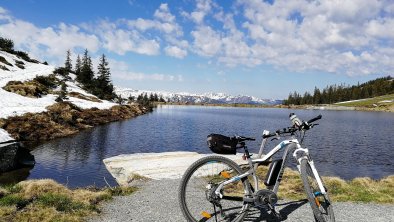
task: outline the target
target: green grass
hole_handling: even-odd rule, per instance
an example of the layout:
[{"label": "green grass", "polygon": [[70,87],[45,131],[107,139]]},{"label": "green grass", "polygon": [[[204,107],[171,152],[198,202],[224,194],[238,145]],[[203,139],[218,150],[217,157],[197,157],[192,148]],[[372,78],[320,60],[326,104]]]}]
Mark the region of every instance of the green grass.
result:
[{"label": "green grass", "polygon": [[18,221],[40,222],[53,221],[82,221],[88,216],[96,214],[100,212],[99,204],[110,199],[114,196],[123,195],[129,195],[137,189],[133,187],[119,187],[99,189],[94,187],[88,188],[83,188],[72,190],[52,180],[44,179],[46,180],[30,180],[21,182],[15,185],[9,185],[0,187],[0,222],[5,221],[9,222]]},{"label": "green grass", "polygon": [[351,107],[362,107],[371,108],[376,107],[372,104],[375,104],[379,106],[387,106],[394,105],[394,102],[388,103],[379,103],[380,101],[387,100],[394,100],[394,94],[388,94],[390,95],[378,96],[380,97],[369,98],[364,100],[351,102],[345,103],[335,104],[335,105]]},{"label": "green grass", "polygon": [[82,202],[74,201],[72,198],[67,196],[68,195],[53,193],[47,193],[37,198],[36,203],[41,205],[44,207],[54,207],[57,211],[66,212],[70,212],[77,211],[81,209],[86,209],[90,206],[80,203]]},{"label": "green grass", "polygon": [[[356,178],[350,181],[346,181],[337,177],[323,177],[323,180],[329,192],[331,200],[339,202],[348,202],[346,201],[356,202],[394,204],[394,175],[378,180],[373,180],[369,178]],[[299,173],[288,168],[286,168],[279,190],[278,196],[281,198],[292,199],[297,200],[306,198],[302,182]],[[259,167],[257,174],[261,178],[265,178],[268,168],[269,167]],[[260,184],[263,184],[262,180]]]}]

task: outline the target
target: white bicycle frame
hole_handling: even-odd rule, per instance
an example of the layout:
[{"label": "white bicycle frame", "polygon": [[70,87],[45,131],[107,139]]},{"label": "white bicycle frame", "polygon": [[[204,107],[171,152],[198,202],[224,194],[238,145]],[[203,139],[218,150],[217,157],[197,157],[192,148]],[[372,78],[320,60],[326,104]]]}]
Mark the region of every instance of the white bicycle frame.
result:
[{"label": "white bicycle frame", "polygon": [[[222,198],[223,197],[220,191],[222,190],[223,186],[240,180],[251,175],[254,181],[255,192],[260,191],[258,179],[256,172],[258,165],[268,160],[279,151],[285,149],[283,156],[283,160],[278,177],[272,190],[275,193],[277,193],[283,175],[289,152],[293,151],[293,156],[297,161],[297,167],[300,174],[300,165],[302,159],[307,159],[318,184],[320,191],[323,195],[326,195],[326,190],[316,169],[313,161],[310,157],[309,152],[307,148],[302,148],[298,140],[294,136],[289,140],[284,140],[277,145],[272,150],[262,157],[263,151],[267,142],[268,138],[264,138],[262,141],[257,158],[255,159],[251,158],[247,158],[250,169],[246,172],[240,175],[233,177],[226,181],[220,184],[215,191],[216,194]],[[246,195],[253,195],[249,191],[249,189],[245,188]],[[264,130],[263,135],[269,135],[269,131]],[[297,155],[300,151],[301,155]]]}]

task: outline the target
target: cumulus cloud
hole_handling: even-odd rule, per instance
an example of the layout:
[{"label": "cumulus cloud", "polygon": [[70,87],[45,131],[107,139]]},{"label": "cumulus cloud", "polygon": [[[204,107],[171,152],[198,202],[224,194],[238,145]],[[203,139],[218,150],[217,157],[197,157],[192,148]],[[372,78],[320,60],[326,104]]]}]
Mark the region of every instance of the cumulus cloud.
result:
[{"label": "cumulus cloud", "polygon": [[216,6],[212,0],[197,0],[196,2],[196,6],[195,10],[189,13],[184,11],[183,10],[182,15],[190,19],[196,23],[197,24],[202,24],[206,16],[211,13],[212,9],[212,8]]},{"label": "cumulus cloud", "polygon": [[[64,57],[65,53],[68,49],[82,48],[86,48],[90,51],[98,51],[100,44],[98,37],[92,34],[88,34],[80,30],[80,28],[74,25],[69,25],[62,23],[52,27],[41,28],[29,22],[17,19],[8,14],[4,15],[8,17],[5,21],[3,16],[2,22],[0,25],[0,35],[7,38],[13,39],[16,47],[28,51],[32,56],[40,58],[51,59],[55,62],[58,62],[60,57]],[[3,10],[3,14],[8,12]]]},{"label": "cumulus cloud", "polygon": [[181,75],[173,75],[169,74],[157,73],[149,74],[140,72],[132,71],[131,72],[132,68],[130,68],[128,64],[122,61],[112,60],[114,59],[109,59],[109,64],[113,78],[122,80],[143,81],[166,81],[170,82],[171,81],[182,82],[183,80],[183,76]]},{"label": "cumulus cloud", "polygon": [[135,30],[130,30],[119,28],[116,23],[112,23],[107,21],[102,21],[99,26],[97,33],[101,38],[103,42],[103,47],[110,51],[114,52],[120,55],[123,55],[128,52],[135,52],[140,54],[151,55],[158,55],[160,52],[160,44],[156,40],[152,39],[148,39]]},{"label": "cumulus cloud", "polygon": [[202,23],[207,13],[200,17],[191,18],[192,13],[202,11],[201,2],[211,2],[202,0],[197,3],[194,12],[182,14],[194,20],[196,25],[191,32],[193,43],[193,52],[202,56],[216,58],[221,63],[231,66],[243,65],[252,67],[262,64],[269,64],[292,71],[320,71],[351,75],[365,75],[375,73],[384,73],[389,74],[394,67],[394,61],[387,60],[393,55],[393,50],[387,50],[394,48],[394,18],[393,1],[359,0],[310,1],[304,0],[290,1],[274,1],[272,4],[261,0],[237,0],[236,5],[239,12],[236,23],[233,17],[234,11],[225,11],[219,7],[215,13],[212,7],[205,7],[205,12],[214,13],[214,19],[223,24],[221,29]]},{"label": "cumulus cloud", "polygon": [[143,32],[151,29],[158,30],[166,34],[173,34],[177,36],[181,36],[183,33],[181,27],[176,23],[175,16],[171,13],[167,4],[161,4],[154,14],[154,19],[147,19],[139,18],[135,20],[125,20],[125,21],[129,26],[131,28],[135,28]]},{"label": "cumulus cloud", "polygon": [[[192,54],[207,58],[215,64],[226,65],[230,67],[241,66],[255,67],[261,65],[270,65],[287,70],[300,72],[311,71],[328,72],[351,75],[366,75],[375,73],[390,74],[394,67],[394,28],[394,2],[389,0],[328,0],[314,1],[304,0],[267,2],[262,0],[236,0],[231,7],[223,8],[213,0],[196,0],[194,6],[188,12],[181,8],[179,13],[185,17],[179,20],[168,4],[163,3],[147,18],[143,18],[91,21],[79,25],[62,23],[47,27],[38,27],[32,23],[13,18],[7,10],[0,7],[0,34],[5,37],[14,39],[16,46],[31,52],[39,57],[48,56],[64,58],[64,54],[67,49],[86,48],[93,53],[101,49],[121,55],[128,53],[135,53],[153,56],[164,55],[182,59]],[[160,75],[135,73],[129,76],[138,79],[171,79]]]},{"label": "cumulus cloud", "polygon": [[176,46],[168,46],[164,49],[166,54],[173,57],[179,58],[183,58],[187,55],[187,51],[180,48]]}]

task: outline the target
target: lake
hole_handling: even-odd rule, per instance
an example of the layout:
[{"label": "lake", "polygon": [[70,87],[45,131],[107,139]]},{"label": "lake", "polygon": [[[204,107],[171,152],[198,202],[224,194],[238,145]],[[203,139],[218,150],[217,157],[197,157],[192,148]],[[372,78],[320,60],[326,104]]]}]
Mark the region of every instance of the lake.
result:
[{"label": "lake", "polygon": [[[121,154],[148,152],[191,151],[202,153],[211,153],[206,144],[206,136],[211,133],[218,133],[228,135],[241,135],[254,137],[258,140],[247,144],[252,152],[257,152],[261,141],[261,136],[264,129],[273,131],[280,128],[290,126],[289,113],[294,112],[302,119],[307,120],[322,113],[323,118],[319,121],[319,125],[309,131],[303,144],[308,147],[320,173],[327,176],[338,176],[344,179],[349,179],[366,176],[377,179],[394,174],[394,145],[393,132],[394,114],[381,112],[341,111],[302,110],[264,108],[246,108],[162,105],[150,113],[133,119],[107,124],[83,131],[73,136],[53,140],[36,146],[32,152],[37,162],[34,168],[15,171],[0,176],[0,182],[12,180],[18,181],[28,178],[51,178],[70,187],[77,187],[93,185],[104,186],[108,183],[112,185],[117,184],[107,171],[102,161],[105,158]],[[267,151],[273,147],[274,142],[269,142]]]}]

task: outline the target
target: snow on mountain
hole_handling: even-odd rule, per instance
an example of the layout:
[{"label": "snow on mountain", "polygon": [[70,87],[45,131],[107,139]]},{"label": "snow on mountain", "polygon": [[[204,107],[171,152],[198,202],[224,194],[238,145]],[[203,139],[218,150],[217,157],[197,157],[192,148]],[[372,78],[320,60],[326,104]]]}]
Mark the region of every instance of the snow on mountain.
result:
[{"label": "snow on mountain", "polygon": [[267,99],[261,99],[256,97],[244,95],[240,95],[236,96],[228,95],[224,93],[214,93],[196,94],[184,92],[174,93],[172,92],[158,91],[140,90],[125,88],[115,87],[115,92],[120,95],[124,98],[132,97],[136,98],[140,95],[145,93],[148,95],[152,94],[156,94],[161,97],[167,101],[173,102],[190,103],[197,103],[220,104],[232,104],[236,103],[243,104],[263,104],[270,105],[281,104],[282,102],[281,100]]},{"label": "snow on mountain", "polygon": [[[12,54],[0,50],[1,61],[0,59],[0,118],[7,118],[11,116],[18,116],[27,113],[36,113],[46,111],[46,107],[54,104],[58,95],[51,94],[45,95],[40,98],[32,98],[23,96],[15,93],[9,92],[2,88],[10,81],[20,81],[22,82],[31,80],[38,76],[47,76],[53,73],[55,67],[38,63],[30,63]],[[67,101],[68,101],[84,109],[95,107],[101,109],[107,109],[117,104],[108,101],[96,102],[89,101],[69,96]],[[93,96],[79,87],[74,80],[76,77],[71,75],[71,81],[66,82],[68,92],[77,92],[89,96]],[[3,130],[0,130],[0,143],[10,138],[7,132]],[[17,63],[22,64],[23,62],[23,68],[18,67]]]}]

